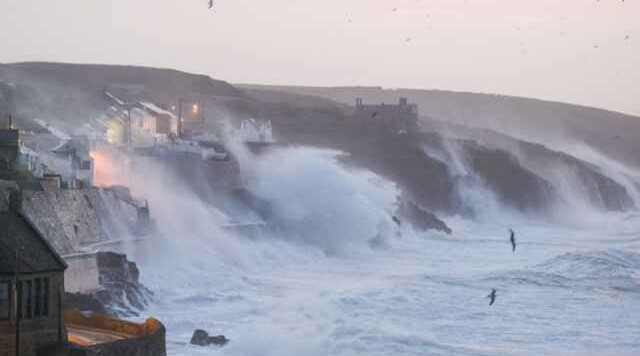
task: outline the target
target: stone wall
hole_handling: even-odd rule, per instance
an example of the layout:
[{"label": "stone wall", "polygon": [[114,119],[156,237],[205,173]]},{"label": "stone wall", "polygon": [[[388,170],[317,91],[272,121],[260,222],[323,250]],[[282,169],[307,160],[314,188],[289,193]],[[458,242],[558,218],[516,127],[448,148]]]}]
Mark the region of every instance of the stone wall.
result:
[{"label": "stone wall", "polygon": [[68,267],[65,273],[65,291],[69,293],[85,293],[90,294],[100,289],[100,279],[97,261],[94,254],[83,254],[65,258]]},{"label": "stone wall", "polygon": [[58,189],[34,191],[25,191],[23,205],[24,212],[56,250],[59,254],[67,254],[78,250],[83,246],[108,240],[102,229],[99,216],[95,207],[101,204],[100,195],[96,193],[97,188],[90,188],[86,189]]},{"label": "stone wall", "polygon": [[123,335],[132,335],[129,339],[89,346],[84,346],[72,345],[69,355],[78,356],[120,356],[124,355],[131,356],[166,356],[166,351],[165,336],[166,332],[164,326],[156,319],[150,318],[141,324],[134,323],[98,314],[86,316],[77,310],[65,311],[65,322],[71,326],[83,328],[88,328],[113,332]]}]

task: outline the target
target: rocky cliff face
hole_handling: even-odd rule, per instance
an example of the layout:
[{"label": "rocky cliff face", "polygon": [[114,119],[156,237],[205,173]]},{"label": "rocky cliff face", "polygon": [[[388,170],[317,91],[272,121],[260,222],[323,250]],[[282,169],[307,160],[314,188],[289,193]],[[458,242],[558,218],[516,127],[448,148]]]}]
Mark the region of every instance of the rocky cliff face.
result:
[{"label": "rocky cliff face", "polygon": [[93,296],[104,305],[105,309],[112,314],[123,317],[136,316],[147,307],[149,302],[153,295],[150,290],[140,283],[139,278],[139,271],[136,264],[128,260],[126,255],[110,252],[100,252],[96,254],[99,276],[99,282],[102,288],[93,293]]}]

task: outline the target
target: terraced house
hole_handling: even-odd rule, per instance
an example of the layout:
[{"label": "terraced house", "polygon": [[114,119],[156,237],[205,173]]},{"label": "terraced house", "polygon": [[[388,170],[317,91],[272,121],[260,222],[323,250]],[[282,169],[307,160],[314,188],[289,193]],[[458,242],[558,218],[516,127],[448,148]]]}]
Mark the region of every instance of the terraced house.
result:
[{"label": "terraced house", "polygon": [[21,200],[16,183],[0,180],[0,356],[13,356],[17,354],[24,356],[36,355],[38,351],[64,344],[67,338],[63,317],[64,275],[66,264],[21,211]]}]

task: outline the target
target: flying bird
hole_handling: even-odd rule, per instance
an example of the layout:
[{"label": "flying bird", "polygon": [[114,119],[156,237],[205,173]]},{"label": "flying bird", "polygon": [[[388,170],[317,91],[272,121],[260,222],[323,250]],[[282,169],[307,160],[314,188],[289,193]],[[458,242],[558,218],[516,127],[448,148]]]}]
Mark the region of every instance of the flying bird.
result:
[{"label": "flying bird", "polygon": [[209,9],[212,9],[214,5],[213,2],[213,0],[209,0]]},{"label": "flying bird", "polygon": [[371,115],[371,118],[376,118],[378,114],[375,110]]},{"label": "flying bird", "polygon": [[628,36],[627,34],[624,39],[627,40],[631,39],[630,38],[629,34]]},{"label": "flying bird", "polygon": [[509,229],[510,233],[510,240],[512,247],[512,252],[515,252],[516,248],[515,234],[513,230],[511,229]]},{"label": "flying bird", "polygon": [[488,298],[490,298],[490,302],[489,306],[493,305],[495,301],[496,297],[496,290],[494,287],[491,292],[487,297]]},{"label": "flying bird", "polygon": [[401,225],[401,221],[398,217],[394,215],[393,217],[392,215],[392,220],[399,226]]},{"label": "flying bird", "polygon": [[396,12],[398,10],[397,6],[396,8],[393,8],[392,11]]}]

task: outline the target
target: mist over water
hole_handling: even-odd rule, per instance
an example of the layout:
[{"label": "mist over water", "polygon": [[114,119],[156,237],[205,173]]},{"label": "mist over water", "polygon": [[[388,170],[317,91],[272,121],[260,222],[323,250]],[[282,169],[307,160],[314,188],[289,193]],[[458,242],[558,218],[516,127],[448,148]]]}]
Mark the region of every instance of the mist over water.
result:
[{"label": "mist over water", "polygon": [[[605,213],[577,199],[561,203],[574,208],[572,220],[536,218],[505,208],[459,156],[458,148],[450,145],[445,152],[424,152],[448,164],[451,178],[459,181],[457,188],[461,201],[475,213],[442,217],[453,230],[452,236],[436,232],[417,233],[404,224],[398,228],[390,218],[400,190],[392,183],[370,172],[342,167],[337,158],[340,152],[290,147],[256,157],[245,151],[240,165],[246,189],[271,204],[278,226],[253,239],[242,236],[222,227],[234,220],[233,212],[222,212],[184,183],[179,174],[161,162],[150,158],[130,158],[114,181],[130,186],[133,194],[150,200],[151,214],[158,228],[153,237],[127,249],[141,267],[143,282],[154,289],[156,299],[147,314],[160,318],[168,328],[168,351],[170,355],[312,355],[636,355],[640,349],[640,219],[638,212]],[[197,327],[225,335],[232,341],[219,350],[188,345],[192,333]],[[593,164],[613,170],[632,183],[634,175],[594,159]],[[516,229],[517,252],[512,254],[507,229]],[[490,308],[485,297],[493,287],[499,291],[496,303]],[[555,176],[547,176],[558,188],[565,184]],[[571,188],[571,194],[580,195],[580,190]]]}]

